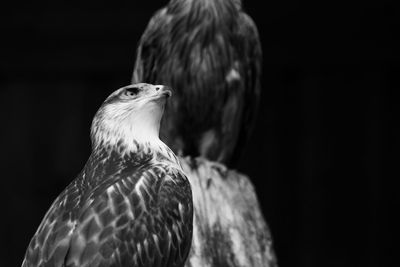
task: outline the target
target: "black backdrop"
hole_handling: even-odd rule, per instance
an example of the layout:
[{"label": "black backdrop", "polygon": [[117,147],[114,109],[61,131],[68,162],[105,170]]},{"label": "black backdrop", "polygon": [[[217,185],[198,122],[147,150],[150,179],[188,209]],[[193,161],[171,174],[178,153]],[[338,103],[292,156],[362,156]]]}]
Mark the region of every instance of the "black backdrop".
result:
[{"label": "black backdrop", "polygon": [[[281,266],[395,266],[389,259],[394,253],[392,231],[394,225],[388,215],[395,211],[394,191],[395,148],[398,144],[398,120],[394,117],[395,105],[398,101],[393,92],[398,87],[399,55],[399,15],[395,6],[387,1],[373,3],[344,1],[327,2],[323,1],[249,1],[244,1],[245,8],[258,25],[264,52],[264,67],[262,105],[254,135],[238,170],[250,176],[256,187],[259,199],[275,240],[275,249]],[[27,244],[52,201],[81,169],[90,152],[89,129],[92,117],[101,103],[110,92],[129,83],[134,57],[135,46],[152,13],[167,1],[66,1],[16,1],[0,8],[0,112],[1,116],[0,161],[2,209],[0,223],[0,267],[17,266],[21,263]]]}]

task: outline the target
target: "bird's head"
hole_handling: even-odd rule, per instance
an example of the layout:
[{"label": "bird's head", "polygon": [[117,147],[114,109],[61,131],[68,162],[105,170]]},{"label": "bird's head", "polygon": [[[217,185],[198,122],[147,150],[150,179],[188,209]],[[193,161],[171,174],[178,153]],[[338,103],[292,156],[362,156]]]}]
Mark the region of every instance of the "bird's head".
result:
[{"label": "bird's head", "polygon": [[228,4],[234,4],[239,11],[242,7],[242,0],[170,0],[168,4],[169,8],[173,10],[173,9],[182,10],[188,10],[190,6],[194,6],[198,7],[202,6],[203,7],[207,7],[221,4],[225,5]]},{"label": "bird's head", "polygon": [[154,145],[159,145],[159,133],[160,123],[163,113],[166,99],[171,96],[171,92],[170,88],[162,85],[155,85],[143,83],[138,83],[121,88],[112,93],[104,102],[97,112],[93,120],[91,130],[91,134],[93,149],[97,149],[99,146],[112,147],[118,147],[122,150],[135,151],[139,146]]}]

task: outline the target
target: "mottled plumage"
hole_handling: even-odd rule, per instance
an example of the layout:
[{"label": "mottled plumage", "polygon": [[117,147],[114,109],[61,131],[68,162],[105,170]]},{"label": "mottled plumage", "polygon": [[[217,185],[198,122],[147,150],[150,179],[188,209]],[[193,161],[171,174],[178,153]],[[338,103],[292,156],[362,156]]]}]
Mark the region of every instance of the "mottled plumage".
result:
[{"label": "mottled plumage", "polygon": [[58,196],[45,216],[29,245],[22,267],[37,266],[183,266],[191,246],[193,213],[192,208],[192,197],[190,185],[176,157],[170,149],[158,139],[159,126],[165,100],[170,93],[164,86],[154,86],[146,84],[136,84],[117,90],[105,101],[93,120],[91,134],[93,151],[83,170],[73,182]]},{"label": "mottled plumage", "polygon": [[167,84],[175,89],[174,99],[167,104],[166,113],[162,121],[161,138],[176,153],[180,155],[201,156],[230,165],[236,163],[251,131],[259,100],[262,56],[261,47],[256,26],[250,17],[244,13],[240,0],[170,0],[167,6],[159,11],[153,16],[139,42],[132,81],[134,83],[141,81],[146,82]]}]

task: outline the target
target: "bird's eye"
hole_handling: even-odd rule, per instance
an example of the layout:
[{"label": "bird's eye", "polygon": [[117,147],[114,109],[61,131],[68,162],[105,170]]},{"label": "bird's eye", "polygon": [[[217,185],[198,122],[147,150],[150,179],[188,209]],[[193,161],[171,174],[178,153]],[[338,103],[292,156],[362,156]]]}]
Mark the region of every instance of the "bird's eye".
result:
[{"label": "bird's eye", "polygon": [[133,88],[126,88],[125,91],[125,95],[128,96],[132,97],[137,95],[139,92],[139,88],[135,87],[131,87]]}]

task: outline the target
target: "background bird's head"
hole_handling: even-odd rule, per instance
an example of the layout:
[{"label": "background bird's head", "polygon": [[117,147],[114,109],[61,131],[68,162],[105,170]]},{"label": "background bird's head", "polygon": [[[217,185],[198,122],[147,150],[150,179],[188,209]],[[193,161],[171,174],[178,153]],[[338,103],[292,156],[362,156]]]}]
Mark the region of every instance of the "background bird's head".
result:
[{"label": "background bird's head", "polygon": [[136,150],[141,145],[151,144],[159,142],[159,133],[160,123],[163,113],[166,100],[171,94],[170,88],[162,85],[155,85],[143,83],[138,83],[121,88],[112,93],[104,102],[97,112],[93,120],[91,130],[91,136],[94,150],[100,146],[106,146],[110,147],[117,146],[132,151]]},{"label": "background bird's head", "polygon": [[220,4],[228,4],[233,3],[236,7],[237,9],[241,9],[242,5],[242,0],[170,0],[168,4],[168,5],[172,10],[177,9],[187,10],[190,6],[194,5],[197,7],[201,7],[199,6],[205,7],[212,6]]}]

